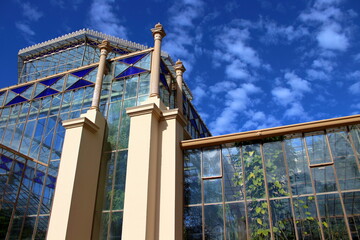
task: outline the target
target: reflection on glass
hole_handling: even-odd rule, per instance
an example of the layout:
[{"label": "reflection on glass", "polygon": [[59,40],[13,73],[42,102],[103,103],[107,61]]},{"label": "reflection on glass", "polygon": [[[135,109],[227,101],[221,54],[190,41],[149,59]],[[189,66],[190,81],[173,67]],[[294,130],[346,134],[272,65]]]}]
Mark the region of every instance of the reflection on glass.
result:
[{"label": "reflection on glass", "polygon": [[349,223],[350,229],[353,239],[360,239],[360,192],[351,192],[349,193],[343,193],[342,195],[347,215]]},{"label": "reflection on glass", "polygon": [[253,144],[251,145],[246,145],[242,146],[242,156],[244,164],[245,174],[245,179],[246,193],[247,199],[256,199],[265,197],[265,191],[264,178],[263,165],[262,158],[260,152],[260,144]]},{"label": "reflection on glass", "polygon": [[321,193],[321,192],[325,192],[336,191],[337,189],[334,173],[334,169],[333,166],[326,166],[324,167],[320,167],[312,168],[313,180],[314,180],[315,188],[316,192]]},{"label": "reflection on glass", "polygon": [[288,184],[286,173],[286,169],[284,161],[284,156],[282,148],[282,142],[280,141],[273,142],[265,143],[264,142],[263,147],[264,157],[266,170],[268,189],[269,193],[269,197],[274,197],[289,196],[288,191],[289,193],[287,182]]},{"label": "reflection on glass", "polygon": [[204,235],[205,233],[205,239],[212,240],[220,240],[224,239],[223,230],[224,226],[223,215],[223,206],[221,205],[210,205],[204,207],[205,217],[205,230]]},{"label": "reflection on glass", "polygon": [[197,150],[187,150],[184,154],[184,203],[185,205],[192,204],[201,203],[201,182],[200,177],[201,173],[200,164],[201,160],[200,159],[201,152]]},{"label": "reflection on glass", "polygon": [[274,238],[277,239],[294,239],[296,238],[295,231],[296,231],[294,226],[292,210],[291,211],[290,199],[283,199],[279,200],[272,200],[270,201],[270,205],[272,216],[273,230]]},{"label": "reflection on glass", "polygon": [[330,145],[334,160],[337,176],[339,180],[340,188],[343,190],[360,189],[360,174],[359,170],[351,145],[350,141],[346,132],[339,131],[337,132],[329,133],[328,136]]},{"label": "reflection on glass", "polygon": [[220,149],[218,148],[213,148],[209,149],[204,149],[203,152],[203,177],[212,177],[219,176],[221,175],[220,156]]},{"label": "reflection on glass", "polygon": [[341,202],[340,201],[339,194],[329,194],[325,195],[321,195],[317,196],[318,200],[319,210],[322,222],[324,233],[326,239],[348,239],[348,236],[344,218],[344,214],[342,208]]},{"label": "reflection on glass", "polygon": [[286,158],[288,165],[288,169],[291,187],[292,193],[294,195],[306,194],[313,193],[310,176],[310,172],[307,161],[306,157],[305,152],[303,141],[301,138],[294,138],[292,139],[288,139],[284,141],[285,146]]},{"label": "reflection on glass", "polygon": [[111,224],[109,236],[108,240],[109,239],[117,240],[121,239],[122,229],[123,212],[113,212],[111,218]]},{"label": "reflection on glass", "polygon": [[232,239],[243,240],[247,239],[247,232],[245,208],[245,203],[241,202],[242,203],[225,204],[226,224],[226,235],[227,239]]},{"label": "reflection on glass", "polygon": [[204,202],[207,203],[211,203],[222,202],[222,192],[221,179],[209,179],[203,181],[204,187]]},{"label": "reflection on glass", "polygon": [[189,240],[201,240],[202,238],[202,212],[201,207],[185,207],[184,210],[184,239]]},{"label": "reflection on glass", "polygon": [[244,200],[244,187],[243,183],[244,183],[242,167],[242,162],[240,156],[240,148],[234,145],[226,147],[225,145],[222,149],[222,160],[224,168],[224,179],[225,197],[225,201]]},{"label": "reflection on glass", "polygon": [[319,133],[318,135],[305,135],[306,137],[305,138],[307,146],[309,156],[311,165],[312,164],[319,164],[328,162],[332,162],[330,158],[327,144],[326,137],[323,133]]},{"label": "reflection on glass", "polygon": [[125,186],[126,175],[127,159],[127,151],[119,151],[117,155],[116,164],[116,168],[113,195],[113,205],[112,209],[115,210],[119,210],[123,209],[124,204]]},{"label": "reflection on glass", "polygon": [[265,201],[248,201],[247,204],[247,209],[249,217],[249,227],[251,238],[252,239],[270,239],[271,237],[269,221],[268,206],[267,202]]}]

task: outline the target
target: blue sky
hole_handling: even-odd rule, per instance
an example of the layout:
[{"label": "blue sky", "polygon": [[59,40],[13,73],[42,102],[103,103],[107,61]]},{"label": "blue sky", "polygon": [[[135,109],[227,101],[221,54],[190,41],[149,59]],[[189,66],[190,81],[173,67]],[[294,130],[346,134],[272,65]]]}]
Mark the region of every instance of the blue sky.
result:
[{"label": "blue sky", "polygon": [[162,23],[167,33],[163,41],[163,49],[171,54],[175,62],[179,57],[183,61],[187,71],[184,76],[194,95],[194,103],[208,126],[214,135],[278,126],[355,114],[360,113],[360,0],[318,0],[312,1],[298,0],[294,1],[254,0],[220,1],[216,0],[140,1],[108,0],[68,0],[30,1],[10,0],[2,3],[2,13],[0,17],[0,31],[1,73],[0,88],[15,84],[17,80],[17,53],[19,49],[60,36],[64,34],[84,28],[90,28],[149,46],[154,45],[150,30],[158,21]]}]

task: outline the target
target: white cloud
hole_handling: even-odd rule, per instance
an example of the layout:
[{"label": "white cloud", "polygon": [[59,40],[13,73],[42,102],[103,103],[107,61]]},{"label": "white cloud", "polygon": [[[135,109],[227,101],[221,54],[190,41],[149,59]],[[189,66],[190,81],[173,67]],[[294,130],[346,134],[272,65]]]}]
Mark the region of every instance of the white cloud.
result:
[{"label": "white cloud", "polygon": [[193,103],[196,105],[198,105],[205,96],[207,95],[205,90],[205,86],[203,85],[197,85],[197,87],[193,90],[192,91],[192,92],[195,97]]},{"label": "white cloud", "polygon": [[127,39],[127,29],[120,23],[119,18],[114,11],[115,10],[114,5],[116,4],[116,0],[94,0],[91,5],[89,14],[91,27],[101,32],[111,35]]},{"label": "white cloud", "polygon": [[229,91],[227,93],[225,96],[225,106],[222,111],[214,121],[209,124],[212,133],[216,135],[218,134],[222,134],[226,133],[239,131],[238,120],[240,114],[252,104],[253,100],[250,96],[261,92],[260,88],[250,83],[246,83],[248,84],[243,84],[239,87]]},{"label": "white cloud", "polygon": [[328,74],[321,70],[309,69],[307,70],[306,71],[307,75],[309,79],[314,80],[329,80],[329,78],[330,78]]},{"label": "white cloud", "polygon": [[360,92],[360,82],[358,82],[353,84],[349,87],[349,91],[351,94],[358,95]]},{"label": "white cloud", "polygon": [[307,114],[304,110],[303,107],[300,102],[296,102],[292,103],[290,108],[285,111],[285,116],[289,118],[296,118],[298,117],[304,119],[308,119]]},{"label": "white cloud", "polygon": [[286,106],[294,100],[294,96],[291,90],[287,88],[281,87],[275,87],[271,92],[276,101],[282,105]]},{"label": "white cloud", "polygon": [[257,111],[249,110],[245,112],[245,113],[248,118],[248,119],[243,125],[241,130],[244,131],[249,130],[262,129],[271,127],[280,126],[281,122],[272,115],[267,115],[263,112],[261,111]]},{"label": "white cloud", "polygon": [[22,33],[23,34],[27,37],[29,37],[35,35],[35,32],[31,29],[29,25],[24,23],[17,23],[15,24],[16,26]]},{"label": "white cloud", "polygon": [[306,80],[303,79],[299,77],[295,74],[291,72],[287,72],[284,76],[285,79],[288,80],[288,84],[290,85],[294,92],[298,94],[311,91],[310,87],[310,83]]},{"label": "white cloud", "polygon": [[357,70],[348,74],[347,75],[348,78],[353,79],[360,79],[360,70]]},{"label": "white cloud", "polygon": [[23,2],[25,3],[21,3],[21,7],[23,12],[22,12],[23,14],[28,20],[33,21],[38,21],[43,15],[43,13],[39,11],[36,7],[32,6],[29,2]]},{"label": "white cloud", "polygon": [[320,47],[327,49],[344,51],[348,48],[349,44],[348,38],[347,38],[345,34],[340,32],[340,26],[339,26],[335,24],[331,24],[333,25],[324,26],[320,31],[317,36],[317,40]]},{"label": "white cloud", "polygon": [[354,56],[355,61],[360,61],[360,53],[359,53]]},{"label": "white cloud", "polygon": [[235,83],[231,81],[220,81],[222,82],[217,82],[216,84],[209,87],[209,89],[212,93],[217,94],[222,92],[226,92],[232,89],[236,88],[236,83]]},{"label": "white cloud", "polygon": [[265,28],[266,33],[264,37],[263,41],[265,44],[270,43],[278,43],[278,41],[284,39],[283,43],[288,43],[296,39],[302,38],[303,37],[309,35],[309,33],[308,29],[302,26],[297,27],[293,26],[281,26],[274,22],[263,21],[262,27]]}]

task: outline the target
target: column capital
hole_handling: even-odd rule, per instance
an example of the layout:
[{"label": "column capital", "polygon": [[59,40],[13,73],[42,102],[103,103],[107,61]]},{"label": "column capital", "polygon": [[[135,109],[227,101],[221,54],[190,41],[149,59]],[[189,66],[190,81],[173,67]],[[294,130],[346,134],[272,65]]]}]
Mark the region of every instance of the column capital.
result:
[{"label": "column capital", "polygon": [[167,35],[166,34],[166,33],[162,25],[163,24],[157,23],[154,28],[151,29],[154,39],[155,40],[160,40]]},{"label": "column capital", "polygon": [[98,45],[98,47],[101,51],[101,55],[107,55],[111,50],[110,42],[107,40],[103,40],[101,44]]},{"label": "column capital", "polygon": [[175,72],[176,70],[176,74],[177,76],[179,75],[181,76],[186,70],[186,69],[183,64],[182,61],[181,61],[178,59],[174,66]]}]

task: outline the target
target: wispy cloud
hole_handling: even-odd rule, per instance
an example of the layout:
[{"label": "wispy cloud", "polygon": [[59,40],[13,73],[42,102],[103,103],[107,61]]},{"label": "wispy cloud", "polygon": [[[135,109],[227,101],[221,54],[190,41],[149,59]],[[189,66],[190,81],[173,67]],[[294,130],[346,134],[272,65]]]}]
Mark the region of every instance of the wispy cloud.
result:
[{"label": "wispy cloud", "polygon": [[120,17],[115,14],[115,10],[114,6],[116,6],[116,0],[94,0],[91,4],[89,15],[90,21],[90,27],[101,32],[111,35],[127,39],[128,32],[124,25],[120,24]]},{"label": "wispy cloud", "polygon": [[38,21],[43,15],[43,13],[42,12],[38,10],[38,8],[32,5],[28,2],[23,2],[22,4],[21,2],[22,13],[28,20],[33,21]]},{"label": "wispy cloud", "polygon": [[168,12],[170,16],[168,25],[171,30],[164,41],[163,49],[171,54],[174,58],[180,58],[184,63],[187,69],[187,75],[192,71],[192,67],[194,64],[196,56],[196,52],[194,52],[194,49],[200,49],[196,47],[197,43],[201,42],[202,36],[202,32],[199,26],[194,22],[200,19],[203,14],[204,2],[201,0],[179,0],[181,1],[176,1],[174,5],[170,8]]},{"label": "wispy cloud", "polygon": [[30,26],[24,23],[17,23],[15,24],[18,29],[24,34],[27,36],[31,36],[35,35],[35,33],[30,27]]}]

